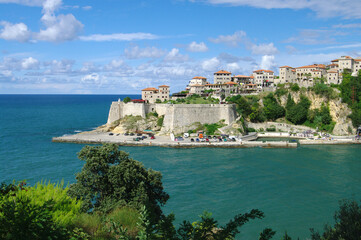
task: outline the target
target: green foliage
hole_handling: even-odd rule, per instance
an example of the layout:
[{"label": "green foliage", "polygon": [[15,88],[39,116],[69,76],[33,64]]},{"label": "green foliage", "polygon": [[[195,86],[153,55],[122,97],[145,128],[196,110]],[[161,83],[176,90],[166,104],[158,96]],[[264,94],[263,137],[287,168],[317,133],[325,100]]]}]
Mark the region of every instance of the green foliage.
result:
[{"label": "green foliage", "polygon": [[260,235],[259,240],[268,240],[272,238],[275,234],[276,232],[269,228],[267,228],[263,230],[264,231],[260,233]]},{"label": "green foliage", "polygon": [[50,184],[39,183],[32,187],[25,187],[22,182],[18,187],[13,184],[6,185],[1,184],[0,206],[0,239],[69,239],[69,233],[67,229],[70,227],[75,216],[79,211],[81,203],[67,196],[67,188],[63,189],[63,184]]},{"label": "green foliage", "polygon": [[277,119],[285,116],[285,110],[277,101],[273,94],[274,93],[269,93],[265,98],[264,96],[263,102],[264,106],[263,110],[266,118],[273,121]]},{"label": "green foliage", "polygon": [[353,77],[349,74],[344,74],[342,83],[340,85],[340,89],[341,93],[342,101],[348,104],[348,106],[352,109],[352,113],[349,117],[351,118],[353,125],[355,128],[361,125],[361,72],[359,72],[357,77]]},{"label": "green foliage", "polygon": [[335,224],[332,228],[326,224],[324,228],[324,232],[322,235],[311,228],[311,240],[328,240],[351,239],[360,239],[361,233],[361,206],[355,201],[345,200],[340,202],[340,206],[338,212],[337,210],[334,216]]},{"label": "green foliage", "polygon": [[287,89],[285,89],[283,85],[282,86],[278,86],[275,92],[275,95],[278,97],[280,97],[287,94],[288,93]]},{"label": "green foliage", "polygon": [[318,128],[319,130],[323,130],[328,132],[332,132],[336,122],[332,122],[332,118],[330,114],[330,111],[327,105],[323,104],[322,105],[320,109],[309,110],[308,115],[308,121],[305,122],[305,125],[314,128]]},{"label": "green foliage", "polygon": [[256,132],[256,129],[252,128],[247,128],[247,132]]},{"label": "green foliage", "polygon": [[104,238],[111,235],[107,232],[105,228],[104,223],[102,220],[102,216],[97,213],[83,213],[81,214],[80,214],[74,219],[73,224],[79,229],[81,229],[78,234],[82,234],[84,233],[91,238]]},{"label": "green foliage", "polygon": [[159,127],[163,126],[164,116],[163,114],[162,116],[160,116],[157,120],[157,126]]},{"label": "green foliage", "polygon": [[286,119],[288,120],[294,124],[303,124],[307,119],[308,114],[308,110],[311,104],[309,99],[307,97],[303,96],[300,97],[300,102],[294,105],[293,104],[295,103],[292,103],[293,100],[288,101],[286,106],[288,109],[287,108]]},{"label": "green foliage", "polygon": [[263,109],[253,106],[251,107],[252,111],[250,115],[249,116],[251,122],[264,122],[266,119]]},{"label": "green foliage", "polygon": [[127,234],[129,237],[133,237],[135,238],[138,234],[139,231],[138,226],[140,222],[140,216],[139,212],[135,209],[128,207],[122,207],[114,210],[110,213],[107,216],[108,222],[114,223],[118,226],[121,226],[122,228],[127,230]]},{"label": "green foliage", "polygon": [[239,114],[245,117],[248,117],[251,113],[252,111],[251,106],[251,102],[246,99],[247,98],[240,96],[242,95],[237,95],[229,98],[228,103],[236,104],[236,109]]},{"label": "green foliage", "polygon": [[156,99],[155,103],[162,103],[161,99]]},{"label": "green foliage", "polygon": [[137,122],[143,119],[142,117],[138,115],[137,116],[129,115],[128,115],[123,118],[123,125],[127,131],[132,130],[137,128]]},{"label": "green foliage", "polygon": [[197,94],[193,94],[186,98],[185,99],[183,102],[186,102],[188,104],[215,104],[219,103],[219,99],[216,99],[209,96],[208,98],[201,97],[201,96]]},{"label": "green foliage", "polygon": [[128,154],[119,150],[117,145],[113,144],[105,144],[101,146],[85,146],[78,154],[79,159],[85,161],[82,171],[76,175],[77,182],[71,185],[69,191],[70,196],[83,199],[83,203],[82,207],[84,211],[97,211],[108,212],[116,207],[121,206],[130,205],[139,210],[144,204],[150,212],[152,220],[159,220],[163,214],[161,208],[169,198],[168,194],[164,192],[161,180],[162,174],[151,169],[147,169],[139,162],[130,158]]},{"label": "green foliage", "polygon": [[214,123],[212,124],[204,124],[204,126],[206,130],[206,134],[209,135],[214,135],[217,130],[222,127],[226,125],[219,123]]},{"label": "green foliage", "polygon": [[158,119],[158,113],[156,112],[150,112],[145,116],[148,118],[153,117],[157,117]]},{"label": "green foliage", "polygon": [[126,96],[123,100],[124,103],[127,103],[131,101],[131,98],[127,96],[127,98]]},{"label": "green foliage", "polygon": [[293,99],[292,98],[290,93],[289,92],[286,104],[286,111],[288,111],[293,107],[296,105]]},{"label": "green foliage", "polygon": [[201,220],[196,222],[192,224],[188,221],[183,221],[178,230],[177,231],[178,238],[175,239],[183,240],[187,240],[192,239],[196,240],[211,239],[217,239],[221,240],[234,239],[239,232],[239,228],[252,219],[262,219],[264,216],[263,212],[256,209],[252,209],[249,213],[241,214],[237,215],[224,226],[219,226],[217,221],[207,212],[200,216]]},{"label": "green foliage", "polygon": [[21,198],[28,199],[35,205],[44,206],[48,201],[53,201],[52,213],[53,219],[56,223],[66,227],[70,225],[75,216],[80,212],[82,202],[70,197],[67,195],[68,187],[64,188],[64,183],[56,184],[48,183],[47,185],[41,182],[32,187],[26,188],[26,191],[17,191],[15,194]]},{"label": "green foliage", "polygon": [[266,128],[266,131],[269,132],[275,132],[276,130],[276,128],[274,127],[270,127],[272,128]]},{"label": "green foliage", "polygon": [[52,214],[52,210],[54,205],[54,201],[48,201],[43,205],[38,205],[34,203],[27,197],[14,195],[0,200],[0,239],[32,239],[36,240],[49,239],[68,239],[67,233],[66,229],[54,222]]},{"label": "green foliage", "polygon": [[338,95],[334,90],[333,88],[322,82],[317,82],[311,89],[317,94],[327,98],[330,99],[334,99],[338,97]]},{"label": "green foliage", "polygon": [[299,85],[297,83],[293,83],[293,85],[291,82],[290,87],[291,91],[296,92],[298,92],[300,89]]}]

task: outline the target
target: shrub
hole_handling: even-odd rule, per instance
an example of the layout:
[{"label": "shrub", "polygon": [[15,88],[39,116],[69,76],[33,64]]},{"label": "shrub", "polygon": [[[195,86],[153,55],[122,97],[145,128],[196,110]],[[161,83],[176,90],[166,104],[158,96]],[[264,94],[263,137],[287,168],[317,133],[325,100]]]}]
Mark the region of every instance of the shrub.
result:
[{"label": "shrub", "polygon": [[269,132],[275,132],[276,130],[276,128],[274,127],[270,127],[272,128],[266,128],[266,131]]},{"label": "shrub", "polygon": [[299,85],[296,83],[292,84],[290,86],[291,91],[296,92],[298,92],[300,89]]},{"label": "shrub", "polygon": [[164,116],[163,114],[162,116],[158,118],[157,122],[157,126],[159,127],[163,126]]},{"label": "shrub", "polygon": [[264,107],[263,110],[267,119],[270,120],[275,120],[277,119],[285,116],[285,110],[277,101],[272,93],[271,93],[267,95],[263,100]]},{"label": "shrub", "polygon": [[124,103],[127,103],[131,101],[131,98],[127,96],[127,98],[126,96],[123,100]]},{"label": "shrub", "polygon": [[247,128],[247,132],[256,132],[256,129],[252,128]]},{"label": "shrub", "polygon": [[308,110],[311,104],[309,99],[306,97],[301,95],[300,102],[295,105],[289,107],[286,114],[286,119],[293,123],[294,124],[303,124],[307,119],[308,114]]}]

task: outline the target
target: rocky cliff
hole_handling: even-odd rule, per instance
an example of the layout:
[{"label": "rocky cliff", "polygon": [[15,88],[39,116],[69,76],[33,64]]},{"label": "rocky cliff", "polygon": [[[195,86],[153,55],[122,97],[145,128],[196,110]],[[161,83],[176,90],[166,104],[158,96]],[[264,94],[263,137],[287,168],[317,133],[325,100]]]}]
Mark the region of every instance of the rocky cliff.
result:
[{"label": "rocky cliff", "polygon": [[[323,103],[328,104],[332,118],[336,123],[333,132],[334,135],[346,135],[350,134],[349,130],[355,131],[352,125],[352,121],[347,117],[353,112],[348,107],[346,103],[342,103],[341,98],[331,99],[315,94],[313,91],[295,92],[290,91],[291,95],[295,102],[297,102],[300,100],[300,96],[303,95],[307,97],[311,102],[310,109],[320,109]],[[284,106],[286,105],[288,94],[287,94],[280,97],[281,104]]]}]

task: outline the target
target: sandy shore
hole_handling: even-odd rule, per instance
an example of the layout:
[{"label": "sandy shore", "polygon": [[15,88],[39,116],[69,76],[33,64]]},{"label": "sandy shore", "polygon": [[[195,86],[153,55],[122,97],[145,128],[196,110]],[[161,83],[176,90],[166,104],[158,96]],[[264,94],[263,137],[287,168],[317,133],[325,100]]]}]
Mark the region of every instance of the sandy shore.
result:
[{"label": "sandy shore", "polygon": [[130,146],[157,146],[164,147],[185,148],[208,147],[235,148],[255,147],[274,148],[296,148],[298,143],[290,143],[286,141],[281,141],[277,142],[273,141],[268,142],[266,141],[253,141],[231,142],[221,142],[214,140],[209,141],[211,142],[192,142],[189,138],[182,141],[171,141],[170,136],[156,136],[156,139],[151,140],[149,137],[141,141],[135,141],[133,140],[136,136],[113,135],[109,135],[109,133],[97,132],[86,132],[73,135],[67,135],[60,137],[55,137],[51,140],[54,142],[67,142],[72,143],[91,144],[114,143],[119,145]]}]

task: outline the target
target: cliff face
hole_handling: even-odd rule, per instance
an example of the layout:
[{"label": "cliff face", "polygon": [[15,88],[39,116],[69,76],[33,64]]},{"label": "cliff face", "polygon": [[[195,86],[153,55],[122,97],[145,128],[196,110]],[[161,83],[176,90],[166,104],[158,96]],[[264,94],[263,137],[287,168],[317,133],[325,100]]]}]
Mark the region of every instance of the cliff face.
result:
[{"label": "cliff face", "polygon": [[[332,118],[336,123],[333,132],[334,135],[346,135],[350,134],[349,129],[354,130],[351,119],[347,117],[353,112],[349,109],[346,103],[342,103],[341,98],[332,99],[328,99],[319,95],[318,95],[311,91],[307,91],[302,93],[298,92],[290,92],[292,97],[296,103],[300,101],[300,96],[303,95],[307,97],[311,102],[310,109],[320,109],[323,103],[328,104]],[[280,98],[282,106],[286,106],[288,93]]]}]

